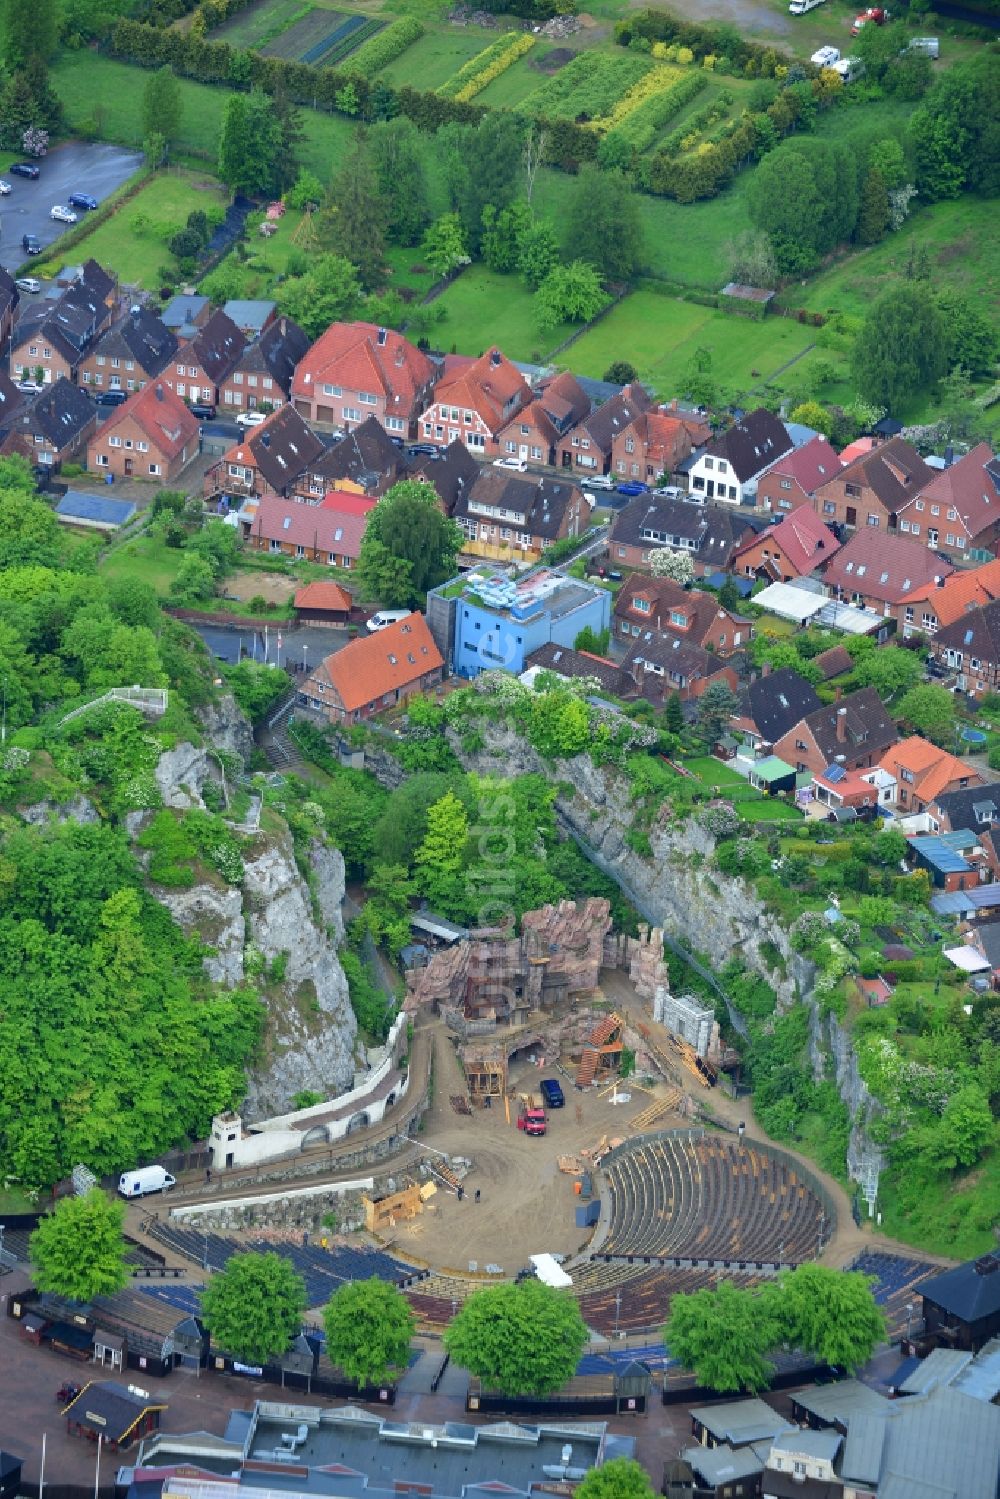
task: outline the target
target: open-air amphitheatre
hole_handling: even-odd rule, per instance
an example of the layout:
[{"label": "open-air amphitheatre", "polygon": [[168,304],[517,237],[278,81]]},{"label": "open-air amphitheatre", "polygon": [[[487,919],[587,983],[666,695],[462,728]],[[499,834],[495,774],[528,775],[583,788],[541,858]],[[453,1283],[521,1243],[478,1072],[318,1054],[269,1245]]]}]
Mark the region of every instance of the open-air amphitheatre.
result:
[{"label": "open-air amphitheatre", "polygon": [[[343,1279],[375,1273],[402,1285],[426,1328],[441,1328],[475,1288],[531,1269],[531,1255],[555,1256],[595,1333],[659,1328],[673,1294],[728,1278],[744,1284],[818,1255],[835,1228],[835,1209],[822,1188],[795,1160],[700,1118],[728,1061],[712,1011],[697,999],[671,994],[659,930],[628,938],[612,931],[607,900],[592,898],[526,913],[517,939],[501,931],[449,932],[408,971],[403,1015],[371,1076],[344,1099],[245,1127],[232,1115],[216,1120],[212,1140],[213,1181],[180,1188],[145,1225],[161,1246],[213,1268],[256,1239],[270,1240],[298,1262],[317,1307]],[[545,1134],[535,1136],[518,1124],[548,1078],[561,1083],[566,1106],[546,1109]],[[365,1228],[368,1237],[339,1236],[325,1212],[336,1192],[336,1229]],[[623,1056],[634,1069],[622,1080]]]}]

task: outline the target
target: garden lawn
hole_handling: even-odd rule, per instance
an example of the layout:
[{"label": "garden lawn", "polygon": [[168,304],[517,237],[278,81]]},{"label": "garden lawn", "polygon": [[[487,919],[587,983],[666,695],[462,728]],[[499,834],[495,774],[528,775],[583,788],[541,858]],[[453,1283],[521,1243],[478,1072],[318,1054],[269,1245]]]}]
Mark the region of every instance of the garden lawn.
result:
[{"label": "garden lawn", "polygon": [[435,328],[434,342],[438,347],[477,357],[496,343],[509,358],[533,362],[541,360],[572,332],[573,325],[562,325],[544,333],[538,330],[534,309],[533,295],[517,277],[496,274],[480,264],[466,269],[432,306],[445,308],[446,319]]},{"label": "garden lawn", "polygon": [[172,169],[153,178],[135,195],[75,246],[74,253],[82,261],[91,257],[116,272],[120,283],[155,290],[161,283],[160,268],[171,261],[164,239],[182,226],[191,210],[224,205],[227,196],[220,184],[202,174],[184,170]]},{"label": "garden lawn", "polygon": [[475,97],[475,102],[494,109],[514,108],[531,93],[538,89],[542,80],[547,76],[535,65],[552,50],[552,46],[536,44],[532,49],[507,69]]},{"label": "garden lawn", "polygon": [[680,762],[684,768],[693,774],[706,786],[747,786],[748,782],[734,770],[713,756],[704,756]]},{"label": "garden lawn", "polygon": [[722,386],[745,392],[770,380],[782,367],[799,358],[814,340],[815,331],[790,319],[774,317],[758,321],[642,290],[630,294],[591,330],[581,336],[560,358],[574,373],[599,378],[615,359],[626,357],[637,366],[640,378],[664,398],[677,393],[677,374],[701,347],[712,351],[714,376]]},{"label": "garden lawn", "polygon": [[759,801],[735,804],[735,809],[739,817],[747,822],[769,821],[767,822],[790,821],[801,822],[804,815],[795,807],[781,800],[763,798]]},{"label": "garden lawn", "polygon": [[110,579],[128,578],[146,583],[162,596],[167,594],[171,583],[176,576],[184,556],[180,549],[167,547],[159,536],[143,535],[114,548],[100,564],[100,573]]},{"label": "garden lawn", "polygon": [[497,40],[498,32],[473,26],[462,28],[450,27],[440,30],[430,30],[390,64],[378,73],[378,78],[395,87],[407,85],[419,90],[431,90],[439,87],[466,62]]},{"label": "garden lawn", "polygon": [[389,246],[384,259],[391,272],[389,288],[402,291],[407,290],[414,291],[419,299],[426,294],[438,278],[433,271],[423,266],[421,259],[419,246]]}]

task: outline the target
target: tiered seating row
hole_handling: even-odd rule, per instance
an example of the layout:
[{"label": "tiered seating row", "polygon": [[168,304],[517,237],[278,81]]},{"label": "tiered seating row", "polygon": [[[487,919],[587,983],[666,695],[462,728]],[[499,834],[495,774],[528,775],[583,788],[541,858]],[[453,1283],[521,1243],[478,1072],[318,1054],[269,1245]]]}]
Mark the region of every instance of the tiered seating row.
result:
[{"label": "tiered seating row", "polygon": [[915,1305],[913,1316],[907,1313],[907,1304],[913,1305],[919,1296],[921,1283],[933,1275],[940,1273],[941,1267],[932,1263],[876,1251],[865,1251],[856,1258],[848,1268],[876,1278],[873,1288],[874,1297],[885,1313],[889,1324],[890,1335],[894,1336],[906,1330],[908,1321],[912,1325],[920,1314],[919,1304]]},{"label": "tiered seating row", "polygon": [[[589,1327],[606,1335],[613,1331],[644,1330],[660,1327],[666,1319],[673,1296],[715,1286],[720,1279],[731,1281],[744,1289],[758,1283],[758,1277],[747,1273],[693,1269],[679,1269],[642,1266],[638,1278],[601,1290],[585,1292],[579,1297],[582,1314]],[[621,1298],[616,1306],[616,1296]]]}]

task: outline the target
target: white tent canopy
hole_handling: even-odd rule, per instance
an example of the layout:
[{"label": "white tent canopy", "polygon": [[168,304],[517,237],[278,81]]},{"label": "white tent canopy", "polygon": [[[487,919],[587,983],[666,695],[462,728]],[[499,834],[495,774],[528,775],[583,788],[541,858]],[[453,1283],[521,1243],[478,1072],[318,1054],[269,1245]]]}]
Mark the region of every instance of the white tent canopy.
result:
[{"label": "white tent canopy", "polygon": [[753,602],[767,611],[800,624],[810,619],[824,608],[829,601],[825,594],[812,592],[804,588],[785,583],[774,583],[753,595]]},{"label": "white tent canopy", "polygon": [[564,1271],[551,1254],[541,1253],[528,1256],[535,1269],[537,1277],[543,1284],[556,1288],[564,1288],[572,1286],[572,1278]]}]

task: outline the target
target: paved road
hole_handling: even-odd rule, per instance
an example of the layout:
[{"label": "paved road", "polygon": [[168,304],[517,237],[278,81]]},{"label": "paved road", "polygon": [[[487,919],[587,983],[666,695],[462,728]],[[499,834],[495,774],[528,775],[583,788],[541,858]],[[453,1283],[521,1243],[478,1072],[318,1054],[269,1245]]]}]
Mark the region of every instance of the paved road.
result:
[{"label": "paved road", "polygon": [[50,219],[51,207],[58,203],[66,204],[69,194],[75,191],[87,191],[101,203],[142,165],[142,154],[106,144],[71,143],[54,149],[40,162],[40,178],[35,182],[0,172],[11,184],[13,193],[0,199],[0,265],[11,271],[27,261],[21,246],[22,236],[27,233],[36,234],[44,248],[53,243],[69,227]]}]

